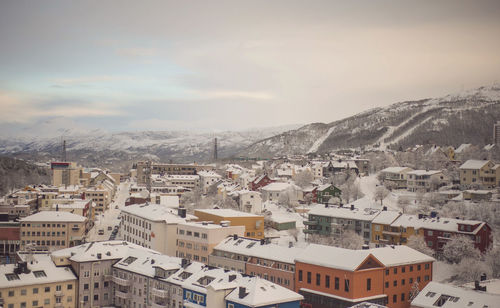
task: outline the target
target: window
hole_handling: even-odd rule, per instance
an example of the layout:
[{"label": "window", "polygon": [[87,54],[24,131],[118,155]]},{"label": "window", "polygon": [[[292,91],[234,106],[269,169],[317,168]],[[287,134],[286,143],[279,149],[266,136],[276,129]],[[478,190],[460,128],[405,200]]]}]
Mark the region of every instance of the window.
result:
[{"label": "window", "polygon": [[15,294],[16,293],[12,290],[10,290],[9,292],[8,290],[8,295],[9,297],[13,297]]},{"label": "window", "polygon": [[25,289],[21,289],[21,293],[20,291],[21,295],[26,295],[27,294],[27,290]]},{"label": "window", "polygon": [[371,289],[371,278],[367,278],[367,291],[370,291]]},{"label": "window", "polygon": [[401,302],[404,302],[405,300],[405,293],[401,293]]},{"label": "window", "polygon": [[83,299],[84,302],[88,302],[88,296],[84,296]]},{"label": "window", "polygon": [[339,290],[339,278],[337,277],[335,277],[335,289],[338,290]]},{"label": "window", "polygon": [[84,290],[88,290],[89,288],[89,284],[84,284]]},{"label": "window", "polygon": [[394,280],[393,282],[393,286],[396,287],[397,287],[397,280]]},{"label": "window", "polygon": [[97,282],[95,283],[94,284],[94,289],[98,289],[99,287],[99,283]]},{"label": "window", "polygon": [[61,285],[57,285],[56,287],[56,291],[61,291],[62,289]]},{"label": "window", "polygon": [[419,263],[417,266],[417,270],[420,271],[421,270],[421,266]]},{"label": "window", "polygon": [[413,266],[411,264],[410,268],[410,272],[414,271],[413,270]]},{"label": "window", "polygon": [[397,295],[395,295],[397,294],[393,295],[393,303],[396,303],[397,301]]},{"label": "window", "polygon": [[404,265],[401,269],[401,272],[404,273],[405,273],[405,269]]},{"label": "window", "polygon": [[430,268],[430,264],[428,262],[427,264],[426,262],[425,267],[426,270]]},{"label": "window", "polygon": [[44,301],[44,305],[50,305],[50,299],[45,299]]},{"label": "window", "polygon": [[405,285],[405,279],[402,279],[401,282],[402,285]]},{"label": "window", "polygon": [[8,281],[17,280],[19,280],[19,276],[17,274],[13,273],[8,273],[10,274],[5,274],[6,277]]},{"label": "window", "polygon": [[386,269],[385,274],[388,275],[389,275],[389,269]]},{"label": "window", "polygon": [[36,288],[33,288],[33,294],[38,294],[38,290],[40,289]]},{"label": "window", "polygon": [[50,291],[50,287],[45,287],[45,291],[44,289],[45,293],[49,293]]},{"label": "window", "polygon": [[389,288],[389,282],[385,282],[385,288]]},{"label": "window", "polygon": [[38,302],[39,301],[36,300],[32,301],[32,305],[33,307],[37,307],[38,306]]},{"label": "window", "polygon": [[319,286],[321,282],[321,276],[318,272],[316,275],[316,285]]},{"label": "window", "polygon": [[99,297],[98,294],[94,295],[94,301],[96,301],[100,298]]},{"label": "window", "polygon": [[311,282],[311,272],[307,272],[307,283],[310,284]]},{"label": "window", "polygon": [[330,277],[329,275],[325,275],[325,287],[328,288],[330,287]]},{"label": "window", "polygon": [[344,282],[345,282],[344,284],[344,288],[345,292],[349,292],[350,282],[348,279],[345,279]]},{"label": "window", "polygon": [[69,290],[73,289],[73,285],[72,284],[68,284],[67,286],[67,290]]},{"label": "window", "polygon": [[394,268],[393,270],[394,274],[397,274],[397,268]]}]

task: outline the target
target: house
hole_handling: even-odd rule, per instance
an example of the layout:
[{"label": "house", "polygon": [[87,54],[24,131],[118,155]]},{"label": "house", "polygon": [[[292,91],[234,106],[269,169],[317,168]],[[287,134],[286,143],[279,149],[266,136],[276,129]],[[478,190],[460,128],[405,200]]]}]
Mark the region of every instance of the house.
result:
[{"label": "house", "polygon": [[493,162],[488,160],[468,160],[459,167],[460,175],[460,184],[465,185],[481,185],[490,188],[495,187],[498,181],[497,178],[497,171]]},{"label": "house", "polygon": [[319,203],[324,204],[329,203],[332,198],[341,198],[341,190],[333,185],[334,184],[324,184],[319,186],[318,186],[316,190],[316,195],[317,203]]},{"label": "house", "polygon": [[262,211],[262,200],[261,193],[257,191],[248,190],[244,189],[242,190],[237,190],[230,193],[230,196],[233,197],[238,204],[239,210],[244,212],[256,214],[260,214]]},{"label": "house", "polygon": [[259,190],[260,188],[265,186],[273,182],[274,182],[267,174],[263,174],[254,178],[254,179],[250,181],[249,185],[249,189],[255,191]]},{"label": "house", "polygon": [[292,203],[297,202],[303,198],[302,191],[300,187],[296,185],[291,183],[277,182],[273,182],[261,188],[260,190],[262,194],[262,199],[265,201],[271,201],[278,202],[283,194],[288,194],[289,202]]},{"label": "house", "polygon": [[415,192],[427,192],[434,191],[446,184],[448,180],[445,176],[442,171],[436,170],[414,170],[407,173],[407,187],[408,191]]},{"label": "house", "polygon": [[388,244],[392,245],[396,244],[397,245],[402,242],[400,228],[398,227],[391,227],[392,223],[403,214],[396,211],[385,211],[380,212],[372,221],[372,237],[371,242],[383,245]]},{"label": "house", "polygon": [[408,167],[389,167],[379,171],[382,175],[384,184],[389,187],[397,189],[407,189],[407,182],[408,172],[413,171],[413,169]]},{"label": "house", "polygon": [[198,171],[200,187],[202,194],[207,194],[210,186],[214,185],[216,183],[221,180],[222,177],[218,174],[213,171],[207,171],[203,170],[199,172]]},{"label": "house", "polygon": [[470,200],[474,202],[485,201],[491,201],[493,192],[489,190],[465,190],[462,195],[464,200]]}]

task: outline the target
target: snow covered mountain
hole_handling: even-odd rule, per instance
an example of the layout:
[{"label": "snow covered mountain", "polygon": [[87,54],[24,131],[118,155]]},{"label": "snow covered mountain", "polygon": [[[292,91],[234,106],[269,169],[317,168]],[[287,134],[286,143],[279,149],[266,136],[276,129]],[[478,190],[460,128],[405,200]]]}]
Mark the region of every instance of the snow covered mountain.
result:
[{"label": "snow covered mountain", "polygon": [[57,120],[56,123],[41,123],[42,129],[33,128],[33,132],[41,132],[39,136],[30,135],[28,130],[24,133],[15,137],[9,136],[0,136],[0,154],[9,155],[30,159],[41,160],[60,159],[62,150],[62,138],[66,141],[67,154],[68,160],[73,160],[90,165],[115,166],[125,162],[124,167],[130,162],[142,159],[150,159],[158,161],[191,162],[196,161],[200,162],[209,160],[213,155],[213,146],[214,138],[218,137],[218,157],[228,157],[257,141],[300,126],[294,125],[241,131],[208,133],[181,131],[149,131],[110,133],[98,130],[88,131],[77,129],[68,130],[54,129],[51,124],[60,124]]},{"label": "snow covered mountain", "polygon": [[456,94],[438,98],[396,103],[384,108],[376,108],[341,120],[326,124],[322,123],[314,123],[256,142],[238,154],[253,157],[269,157],[275,155],[299,154],[308,153],[322,153],[341,148],[369,148],[380,149],[406,147],[418,144],[434,143],[440,145],[457,145],[463,143],[471,143],[479,145],[491,143],[492,138],[493,124],[500,119],[500,84],[466,91]]}]

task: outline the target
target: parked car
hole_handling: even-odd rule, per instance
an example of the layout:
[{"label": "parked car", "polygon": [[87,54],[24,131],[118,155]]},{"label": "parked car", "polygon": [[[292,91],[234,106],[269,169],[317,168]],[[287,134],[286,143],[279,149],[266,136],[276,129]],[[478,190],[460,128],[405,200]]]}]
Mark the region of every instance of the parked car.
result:
[{"label": "parked car", "polygon": [[104,229],[99,229],[98,231],[98,235],[104,235]]}]

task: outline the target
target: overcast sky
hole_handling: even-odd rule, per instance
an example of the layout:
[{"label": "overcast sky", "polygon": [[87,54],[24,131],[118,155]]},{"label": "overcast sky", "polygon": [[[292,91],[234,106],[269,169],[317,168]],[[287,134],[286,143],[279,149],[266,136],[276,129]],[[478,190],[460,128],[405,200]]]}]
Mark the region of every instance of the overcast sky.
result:
[{"label": "overcast sky", "polygon": [[227,130],[316,122],[330,122],[372,108],[400,101],[439,96],[500,81],[500,1],[226,1],[16,1],[0,1],[0,90],[1,126],[20,127],[48,119],[64,119],[86,127],[113,130]]}]

